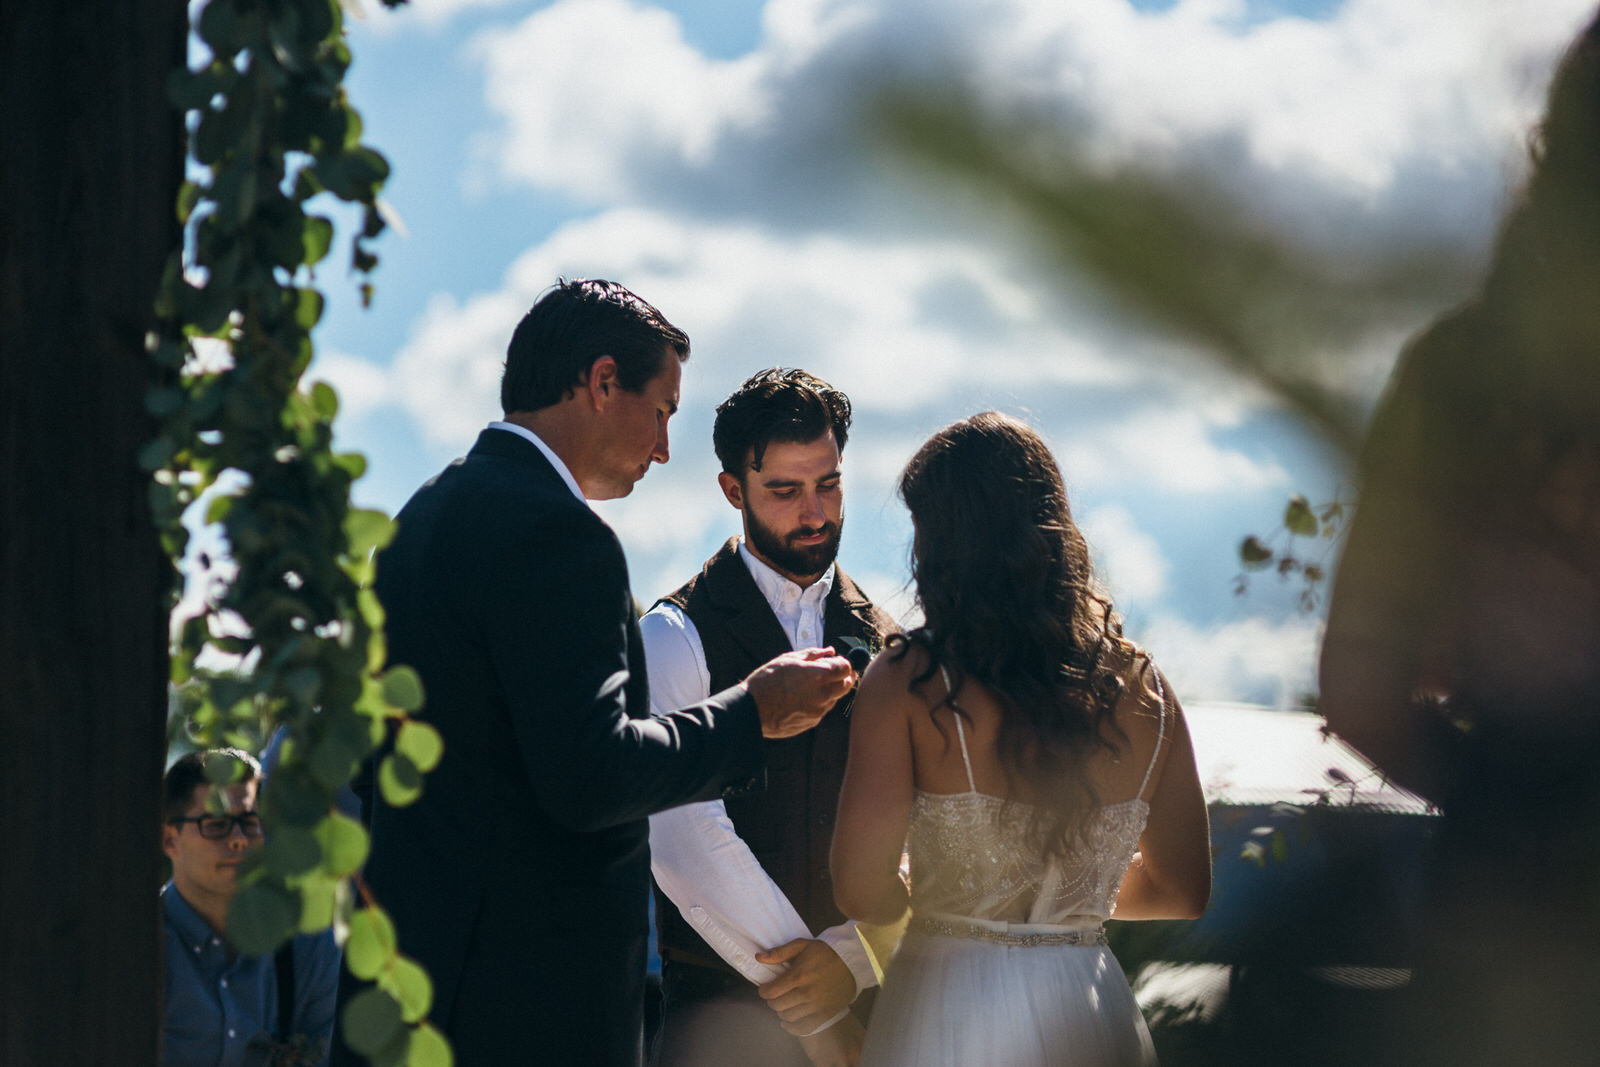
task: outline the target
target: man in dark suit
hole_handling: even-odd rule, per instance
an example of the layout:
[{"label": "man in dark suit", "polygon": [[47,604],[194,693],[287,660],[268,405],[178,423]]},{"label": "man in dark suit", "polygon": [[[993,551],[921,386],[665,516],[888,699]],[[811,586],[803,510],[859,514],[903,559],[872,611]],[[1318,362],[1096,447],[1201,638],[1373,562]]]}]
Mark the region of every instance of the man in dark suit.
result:
[{"label": "man in dark suit", "polygon": [[505,421],[491,423],[470,452],[420,489],[398,516],[398,535],[379,561],[377,589],[386,609],[390,660],[416,668],[426,688],[425,717],[444,735],[445,753],[416,804],[402,808],[373,804],[367,883],[396,922],[402,950],[426,966],[435,986],[431,1021],[448,1035],[462,1066],[531,1063],[633,1065],[641,1061],[649,865],[646,816],[677,804],[757,790],[764,785],[762,737],[788,737],[811,727],[856,680],[847,660],[816,649],[780,656],[704,702],[654,718],[623,552],[613,532],[584,501],[625,496],[651,465],[668,459],[667,424],[676,407],[688,338],[649,305],[615,282],[563,282],[535,303],[510,340],[502,387]]}]

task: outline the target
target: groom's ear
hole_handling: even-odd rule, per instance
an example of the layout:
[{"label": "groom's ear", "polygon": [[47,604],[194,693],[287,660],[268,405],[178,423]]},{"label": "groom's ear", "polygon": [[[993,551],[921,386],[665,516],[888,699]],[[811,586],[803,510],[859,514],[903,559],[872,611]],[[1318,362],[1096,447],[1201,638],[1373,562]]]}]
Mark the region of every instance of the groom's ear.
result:
[{"label": "groom's ear", "polygon": [[718,481],[726,499],[736,510],[744,511],[743,489],[740,479],[724,471],[718,474]]},{"label": "groom's ear", "polygon": [[584,384],[591,404],[595,410],[602,410],[606,407],[615,391],[620,388],[616,360],[611,355],[603,355],[596,358],[586,373]]}]

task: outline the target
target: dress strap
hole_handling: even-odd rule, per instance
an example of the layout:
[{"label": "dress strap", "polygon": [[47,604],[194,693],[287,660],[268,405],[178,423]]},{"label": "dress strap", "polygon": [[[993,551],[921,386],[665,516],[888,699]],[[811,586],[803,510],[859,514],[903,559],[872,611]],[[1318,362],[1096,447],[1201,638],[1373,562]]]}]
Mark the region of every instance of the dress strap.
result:
[{"label": "dress strap", "polygon": [[944,664],[940,664],[941,673],[947,689],[947,700],[951,705],[970,791],[976,793],[976,788],[967,746],[965,740],[961,713],[950,699],[953,694],[953,688],[947,668]]},{"label": "dress strap", "polygon": [[1157,694],[1160,699],[1157,742],[1143,781],[1136,796],[1143,798],[1159,757],[1164,739],[1164,730],[1167,713],[1167,703],[1165,690],[1159,673],[1153,672]]}]

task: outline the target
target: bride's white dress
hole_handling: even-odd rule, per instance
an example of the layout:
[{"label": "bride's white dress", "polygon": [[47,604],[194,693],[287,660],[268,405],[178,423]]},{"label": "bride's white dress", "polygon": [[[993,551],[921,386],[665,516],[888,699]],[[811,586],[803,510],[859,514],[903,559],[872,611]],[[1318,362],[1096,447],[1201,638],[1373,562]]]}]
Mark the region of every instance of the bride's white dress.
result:
[{"label": "bride's white dress", "polygon": [[1102,926],[1143,831],[1149,810],[1144,795],[1164,737],[1163,733],[1137,796],[1124,802],[1100,807],[1086,823],[1079,846],[1070,857],[1045,859],[1027,839],[1028,806],[976,791],[960,716],[954,716],[970,790],[957,794],[916,793],[908,836],[912,919],[876,1000],[861,1060],[862,1066],[948,1067],[1117,1067],[1156,1064],[1149,1033],[1122,968],[1106,944]]}]

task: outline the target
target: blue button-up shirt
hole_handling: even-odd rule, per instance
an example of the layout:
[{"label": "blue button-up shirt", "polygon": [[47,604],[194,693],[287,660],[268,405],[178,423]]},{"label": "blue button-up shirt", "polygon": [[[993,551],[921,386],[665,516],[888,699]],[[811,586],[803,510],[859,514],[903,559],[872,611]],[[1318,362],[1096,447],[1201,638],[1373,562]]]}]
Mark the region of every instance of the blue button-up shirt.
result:
[{"label": "blue button-up shirt", "polygon": [[[279,1021],[278,992],[274,956],[240,956],[205,921],[169,882],[161,891],[164,919],[165,967],[165,1007],[163,1064],[167,1067],[239,1067],[268,1063],[269,1050],[263,1043],[274,1041]],[[320,1064],[327,1064],[334,1020],[336,992],[341,956],[330,930],[296,938],[293,950],[295,973],[293,1032],[322,1042]]]}]

